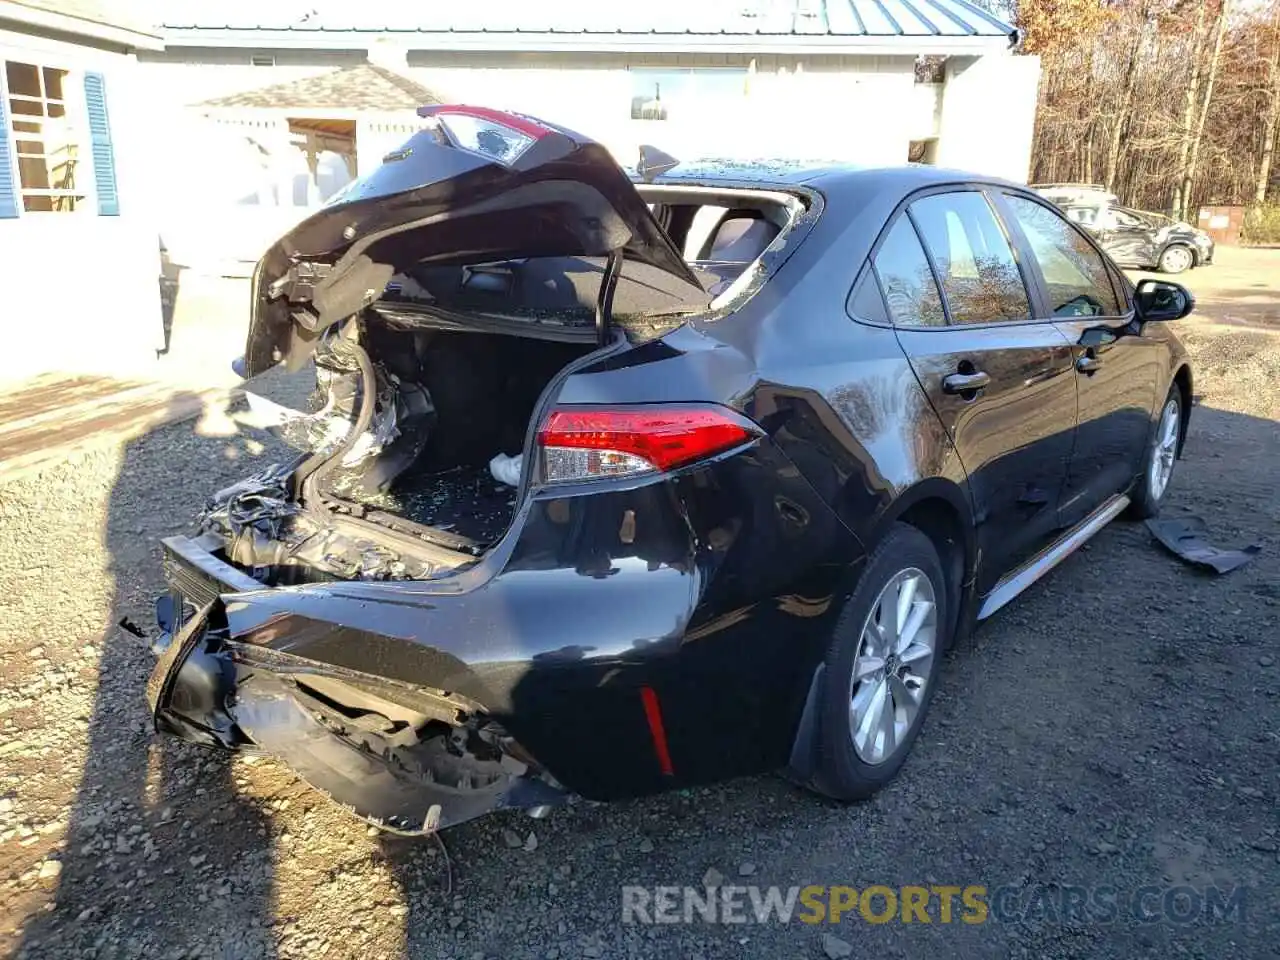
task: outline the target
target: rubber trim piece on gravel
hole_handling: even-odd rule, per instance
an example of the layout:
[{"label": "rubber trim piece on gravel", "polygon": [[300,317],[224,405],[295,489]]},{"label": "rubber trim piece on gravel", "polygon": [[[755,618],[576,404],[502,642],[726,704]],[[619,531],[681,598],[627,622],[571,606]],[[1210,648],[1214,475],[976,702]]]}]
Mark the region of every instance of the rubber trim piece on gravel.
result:
[{"label": "rubber trim piece on gravel", "polygon": [[1147,519],[1146,525],[1156,539],[1168,550],[1193,567],[1221,575],[1232,571],[1246,564],[1262,550],[1262,545],[1255,543],[1238,550],[1224,550],[1211,545],[1205,540],[1206,528],[1203,520],[1195,516],[1177,519]]}]

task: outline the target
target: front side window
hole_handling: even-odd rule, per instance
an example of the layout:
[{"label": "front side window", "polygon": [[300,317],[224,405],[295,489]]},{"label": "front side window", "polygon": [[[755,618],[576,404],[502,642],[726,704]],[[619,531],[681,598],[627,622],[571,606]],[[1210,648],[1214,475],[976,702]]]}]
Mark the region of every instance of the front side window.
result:
[{"label": "front side window", "polygon": [[1144,221],[1137,215],[1118,209],[1114,209],[1113,214],[1116,224],[1120,226],[1135,228],[1141,228],[1145,226]]},{"label": "front side window", "polygon": [[909,218],[904,215],[898,217],[872,259],[890,317],[894,324],[906,326],[941,326],[947,324],[940,295],[927,258]]},{"label": "front side window", "polygon": [[1066,211],[1068,218],[1074,222],[1087,227],[1095,225],[1098,220],[1098,209],[1090,207],[1068,207]]},{"label": "front side window", "polygon": [[84,208],[89,171],[83,165],[88,158],[85,133],[80,123],[78,105],[70,100],[74,85],[67,70],[7,60],[5,70],[9,119],[16,154],[18,183],[22,209],[26,212],[71,212]]},{"label": "front side window", "polygon": [[974,190],[927,196],[910,204],[910,211],[933,261],[953,323],[980,323],[1030,320],[1031,314],[1028,295],[1010,246],[984,195]]},{"label": "front side window", "polygon": [[1043,275],[1050,302],[1049,306],[1053,317],[1118,316],[1120,311],[1104,262],[1100,254],[1061,216],[1046,206],[1021,196],[1004,195],[1030,247]]}]

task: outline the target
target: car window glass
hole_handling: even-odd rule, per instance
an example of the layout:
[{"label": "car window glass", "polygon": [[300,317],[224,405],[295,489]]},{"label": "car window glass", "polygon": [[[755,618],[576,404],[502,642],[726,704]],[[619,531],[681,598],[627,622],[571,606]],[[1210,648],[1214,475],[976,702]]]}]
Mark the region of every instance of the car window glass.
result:
[{"label": "car window glass", "polygon": [[1088,207],[1072,207],[1067,209],[1067,216],[1074,222],[1087,226],[1094,224],[1097,217],[1097,209]]},{"label": "car window glass", "polygon": [[1120,313],[1102,256],[1059,215],[1048,208],[1024,197],[1005,195],[1007,200],[1030,246],[1043,275],[1050,300],[1050,309],[1054,317],[1114,316]]},{"label": "car window glass", "polygon": [[848,309],[851,315],[859,319],[877,323],[889,323],[889,318],[883,297],[873,270],[866,268],[855,286],[848,303]]},{"label": "car window glass", "polygon": [[975,190],[927,196],[911,204],[910,209],[938,273],[952,323],[978,323],[1031,319],[1029,299],[1010,246],[985,197]]},{"label": "car window glass", "polygon": [[1129,227],[1141,227],[1144,225],[1142,220],[1138,217],[1118,209],[1113,211],[1115,220],[1118,225]]},{"label": "car window glass", "polygon": [[939,292],[923,249],[912,225],[906,216],[900,216],[891,228],[873,259],[890,317],[895,324],[937,326],[945,325],[946,319]]}]

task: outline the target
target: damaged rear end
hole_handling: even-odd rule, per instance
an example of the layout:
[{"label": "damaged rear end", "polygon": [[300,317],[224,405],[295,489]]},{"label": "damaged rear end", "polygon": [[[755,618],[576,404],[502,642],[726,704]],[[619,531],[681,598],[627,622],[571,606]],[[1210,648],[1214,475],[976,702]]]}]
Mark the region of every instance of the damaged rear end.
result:
[{"label": "damaged rear end", "polygon": [[[198,535],[163,541],[168,594],[158,602],[158,661],[147,690],[157,729],[197,743],[274,755],[335,800],[385,830],[422,834],[502,807],[539,811],[571,791],[603,800],[739,773],[745,762],[730,745],[691,760],[711,730],[728,744],[749,743],[751,764],[785,751],[786,733],[749,694],[726,704],[722,731],[706,721],[705,689],[723,679],[714,641],[683,649],[682,637],[738,539],[752,532],[739,491],[760,489],[797,507],[828,540],[839,524],[754,422],[714,398],[745,395],[753,374],[743,355],[684,327],[746,263],[705,271],[685,260],[607,151],[590,140],[538,121],[472,107],[424,108],[429,127],[276,244],[257,265],[244,373],[313,362],[318,376],[312,413],[280,424],[301,455],[214,494],[199,519]],[[789,684],[767,657],[739,662],[743,690]],[[806,534],[773,550],[804,556],[831,546]],[[738,601],[733,588],[716,602],[727,611]],[[777,631],[767,641],[781,651],[791,643]]]},{"label": "damaged rear end", "polygon": [[[164,646],[147,691],[157,729],[197,743],[237,750],[246,749],[275,756],[336,802],[385,830],[408,834],[427,833],[497,809],[517,808],[535,812],[562,799],[563,791],[476,702],[457,692],[403,683],[317,661],[270,645],[272,630],[235,640],[228,612],[253,601],[215,597],[193,613]],[[218,563],[200,559],[203,545],[177,538],[165,544],[170,564],[180,564],[189,573],[203,564],[205,576],[229,578],[220,587],[248,586],[231,571],[217,569]]]}]

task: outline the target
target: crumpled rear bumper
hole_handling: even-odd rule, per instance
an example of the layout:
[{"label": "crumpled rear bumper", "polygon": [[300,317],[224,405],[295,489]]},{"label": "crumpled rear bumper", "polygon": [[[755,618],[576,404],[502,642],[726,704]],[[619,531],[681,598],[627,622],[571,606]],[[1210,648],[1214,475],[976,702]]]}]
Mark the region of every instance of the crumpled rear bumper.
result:
[{"label": "crumpled rear bumper", "polygon": [[[464,719],[469,704],[458,703],[455,717],[463,722],[452,731],[443,720],[431,724],[421,739],[411,730],[388,731],[369,724],[308,687],[322,680],[356,689],[377,689],[385,680],[311,661],[287,652],[235,641],[227,634],[224,599],[214,595],[164,642],[145,691],[157,731],[204,745],[260,753],[276,757],[333,800],[382,829],[405,834],[425,834],[502,808],[534,809],[563,801],[564,792],[514,749],[507,753],[499,741],[480,742],[473,719]],[[171,538],[166,547],[183,555],[184,589],[196,591],[202,578],[210,590],[221,576],[236,583],[221,582],[224,589],[259,584],[182,538]],[[443,718],[450,718],[449,695],[421,694],[437,700]],[[411,691],[391,691],[391,697]]]}]

